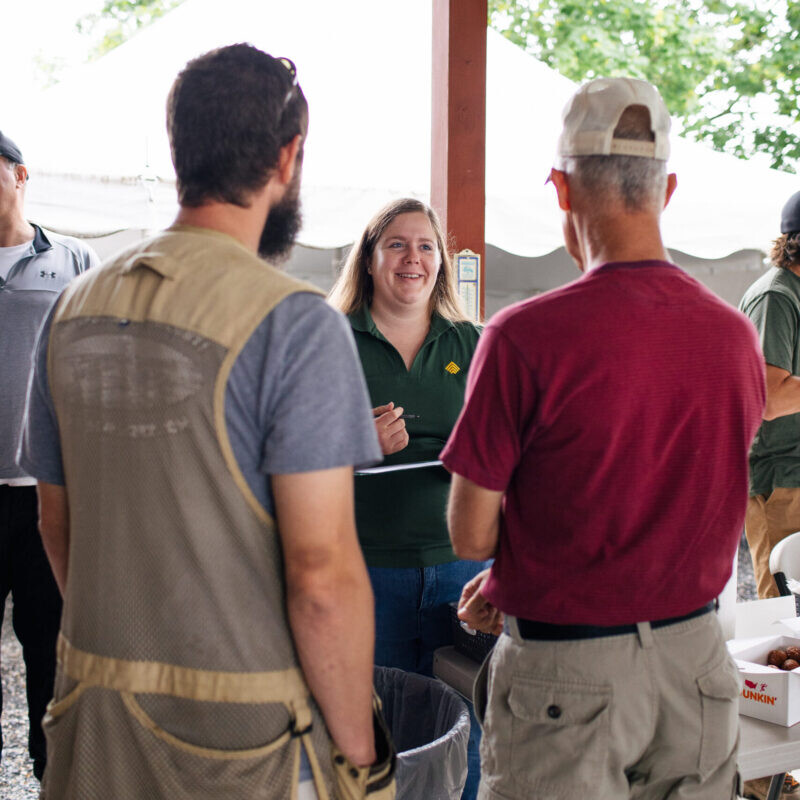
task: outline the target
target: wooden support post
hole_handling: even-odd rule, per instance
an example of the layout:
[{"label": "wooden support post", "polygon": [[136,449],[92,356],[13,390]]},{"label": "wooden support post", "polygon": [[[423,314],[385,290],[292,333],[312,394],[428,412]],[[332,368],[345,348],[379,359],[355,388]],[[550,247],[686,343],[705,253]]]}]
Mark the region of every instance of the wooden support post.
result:
[{"label": "wooden support post", "polygon": [[484,313],[486,81],[486,60],[487,0],[433,0],[433,46],[431,186],[431,203],[440,215],[455,251],[468,248],[481,255],[480,306],[481,318]]}]

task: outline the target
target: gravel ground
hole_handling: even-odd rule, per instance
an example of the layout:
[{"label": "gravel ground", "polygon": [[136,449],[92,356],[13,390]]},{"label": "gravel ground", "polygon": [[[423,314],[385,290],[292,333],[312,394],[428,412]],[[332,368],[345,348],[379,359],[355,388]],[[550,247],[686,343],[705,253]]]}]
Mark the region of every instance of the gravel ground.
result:
[{"label": "gravel ground", "polygon": [[[1,658],[2,668],[3,703],[2,725],[4,745],[0,767],[0,799],[5,800],[35,800],[38,796],[38,783],[32,774],[31,763],[27,751],[27,709],[24,690],[24,668],[19,646],[11,628],[11,608],[9,600],[6,606],[5,620],[3,625]],[[738,568],[738,597],[740,601],[756,599],[752,566],[747,545],[743,538],[740,548]]]},{"label": "gravel ground", "polygon": [[39,785],[32,772],[32,764],[27,751],[28,720],[24,684],[24,666],[20,648],[11,626],[11,605],[10,600],[6,604],[0,648],[0,663],[2,667],[3,710],[2,717],[3,747],[0,769],[0,799],[5,800],[36,800]]}]

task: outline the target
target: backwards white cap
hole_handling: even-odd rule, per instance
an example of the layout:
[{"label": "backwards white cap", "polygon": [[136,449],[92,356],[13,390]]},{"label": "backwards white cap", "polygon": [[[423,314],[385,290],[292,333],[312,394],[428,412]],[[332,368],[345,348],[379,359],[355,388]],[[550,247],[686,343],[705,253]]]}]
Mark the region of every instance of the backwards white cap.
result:
[{"label": "backwards white cap", "polygon": [[[628,78],[600,78],[587,83],[580,87],[566,105],[562,114],[563,129],[558,141],[558,156],[615,155],[628,155],[667,161],[670,150],[668,135],[671,123],[668,111],[657,89],[646,81]],[[631,106],[643,106],[649,110],[651,128],[655,138],[654,142],[614,138],[613,133],[624,111]]]}]

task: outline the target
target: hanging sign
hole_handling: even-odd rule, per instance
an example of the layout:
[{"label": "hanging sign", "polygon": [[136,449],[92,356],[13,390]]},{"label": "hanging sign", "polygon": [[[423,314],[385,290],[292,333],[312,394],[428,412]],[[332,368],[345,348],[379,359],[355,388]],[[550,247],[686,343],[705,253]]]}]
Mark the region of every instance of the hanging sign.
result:
[{"label": "hanging sign", "polygon": [[458,291],[467,314],[472,321],[477,323],[481,322],[480,315],[480,255],[468,249],[465,249],[455,254],[456,265],[458,278]]}]

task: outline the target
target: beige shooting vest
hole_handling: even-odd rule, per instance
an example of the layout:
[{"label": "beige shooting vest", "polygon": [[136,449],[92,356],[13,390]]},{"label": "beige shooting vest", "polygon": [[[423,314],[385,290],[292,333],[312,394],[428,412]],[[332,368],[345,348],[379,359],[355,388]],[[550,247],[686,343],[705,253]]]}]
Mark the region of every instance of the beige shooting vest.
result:
[{"label": "beige shooting vest", "polygon": [[70,552],[55,699],[45,720],[50,753],[42,797],[52,800],[223,800],[295,797],[301,744],[306,748],[320,799],[332,795],[333,773],[330,739],[301,674],[287,622],[280,546],[274,522],[252,494],[235,461],[227,435],[224,413],[226,384],[233,363],[255,328],[280,301],[295,291],[317,291],[269,267],[226,235],[177,227],[121,255],[114,262],[70,285],[59,303],[51,331],[48,374],[60,429],[65,476],[70,504]]}]

